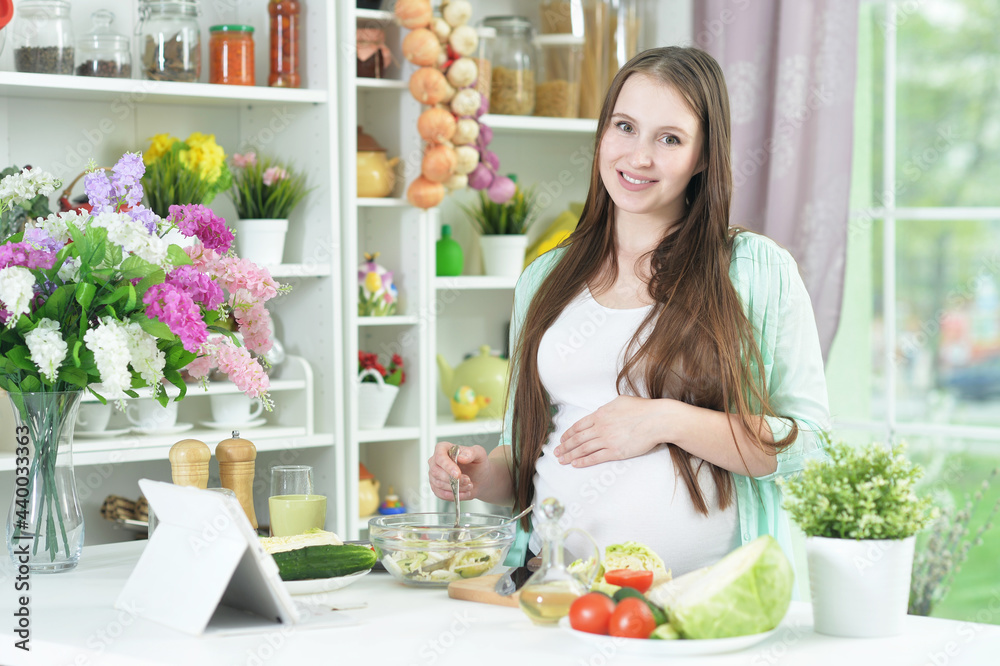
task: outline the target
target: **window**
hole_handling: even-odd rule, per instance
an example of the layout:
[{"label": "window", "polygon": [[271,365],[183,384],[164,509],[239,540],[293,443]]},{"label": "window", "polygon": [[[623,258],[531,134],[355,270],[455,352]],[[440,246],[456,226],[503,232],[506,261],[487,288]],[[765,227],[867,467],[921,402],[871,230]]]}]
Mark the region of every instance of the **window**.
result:
[{"label": "window", "polygon": [[[911,453],[928,471],[929,488],[947,491],[960,503],[966,490],[974,490],[1000,460],[1000,45],[994,35],[1000,0],[863,0],[861,6],[852,202],[843,315],[827,367],[832,411],[838,436],[854,440],[889,438],[908,441]],[[976,611],[988,605],[988,591],[996,582],[995,561],[1000,555],[1000,529],[994,529],[975,551],[939,612],[952,618],[977,620]],[[984,513],[1000,493],[1000,484],[994,482],[979,513]],[[1000,618],[978,620],[1000,623]]]}]

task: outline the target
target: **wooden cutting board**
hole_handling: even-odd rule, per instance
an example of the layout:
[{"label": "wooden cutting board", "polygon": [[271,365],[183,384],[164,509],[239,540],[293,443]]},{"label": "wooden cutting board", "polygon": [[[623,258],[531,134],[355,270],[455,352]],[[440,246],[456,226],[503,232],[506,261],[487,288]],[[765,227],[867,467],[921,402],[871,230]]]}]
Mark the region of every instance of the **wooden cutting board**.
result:
[{"label": "wooden cutting board", "polygon": [[518,593],[505,597],[498,594],[494,591],[495,586],[502,574],[496,574],[455,581],[448,585],[448,594],[451,598],[518,608]]}]

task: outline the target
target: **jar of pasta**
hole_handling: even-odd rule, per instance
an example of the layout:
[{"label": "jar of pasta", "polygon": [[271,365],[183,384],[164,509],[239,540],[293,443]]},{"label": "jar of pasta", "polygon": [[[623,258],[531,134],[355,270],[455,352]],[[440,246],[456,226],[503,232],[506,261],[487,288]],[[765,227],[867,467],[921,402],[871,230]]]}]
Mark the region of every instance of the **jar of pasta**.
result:
[{"label": "jar of pasta", "polygon": [[271,0],[267,7],[270,18],[270,73],[267,85],[274,87],[300,88],[301,84],[299,52],[301,23],[300,19],[302,0]]},{"label": "jar of pasta", "polygon": [[210,83],[253,86],[255,84],[253,27],[248,25],[218,25],[210,27],[209,55],[210,59],[210,70],[209,77]]},{"label": "jar of pasta", "polygon": [[495,28],[481,26],[477,28],[478,43],[477,48],[471,57],[475,60],[478,70],[475,88],[489,105],[492,80],[492,59],[497,33]]},{"label": "jar of pasta", "polygon": [[536,53],[534,43],[534,28],[527,18],[519,16],[499,16],[483,19],[483,26],[496,29],[496,37],[493,49],[490,102],[490,112],[496,114],[519,115],[532,115],[535,105],[535,67]]},{"label": "jar of pasta", "polygon": [[583,36],[577,37],[571,34],[549,34],[538,36],[535,41],[538,52],[538,64],[536,76],[536,98],[534,115],[567,118],[574,118],[578,116],[580,94],[579,86],[584,40]]}]

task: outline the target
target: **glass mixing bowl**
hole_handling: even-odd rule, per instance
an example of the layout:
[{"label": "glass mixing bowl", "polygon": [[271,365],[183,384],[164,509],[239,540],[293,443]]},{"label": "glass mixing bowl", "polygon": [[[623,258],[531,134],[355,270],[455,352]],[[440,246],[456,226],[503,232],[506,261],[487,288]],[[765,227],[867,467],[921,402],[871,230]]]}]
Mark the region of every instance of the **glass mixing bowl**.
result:
[{"label": "glass mixing bowl", "polygon": [[369,538],[382,565],[398,580],[407,585],[445,587],[452,581],[485,575],[500,568],[515,537],[515,522],[500,516],[466,513],[461,515],[461,527],[454,528],[455,513],[411,513],[376,517],[369,520]]}]

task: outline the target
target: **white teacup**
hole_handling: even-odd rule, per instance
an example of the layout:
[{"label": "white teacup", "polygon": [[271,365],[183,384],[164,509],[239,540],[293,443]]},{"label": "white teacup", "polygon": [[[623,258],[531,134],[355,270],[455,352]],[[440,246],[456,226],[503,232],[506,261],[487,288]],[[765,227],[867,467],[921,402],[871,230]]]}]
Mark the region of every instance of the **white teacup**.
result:
[{"label": "white teacup", "polygon": [[102,404],[98,402],[84,402],[80,404],[75,427],[75,430],[81,432],[94,433],[106,431],[111,417],[113,408],[111,404]]},{"label": "white teacup", "polygon": [[243,394],[211,394],[210,399],[212,418],[216,423],[237,425],[248,423],[260,415],[264,407],[261,401],[252,399]]},{"label": "white teacup", "polygon": [[144,430],[153,431],[172,428],[177,422],[178,406],[175,401],[170,401],[165,408],[154,400],[150,398],[131,401],[125,411],[126,418],[134,426]]}]

